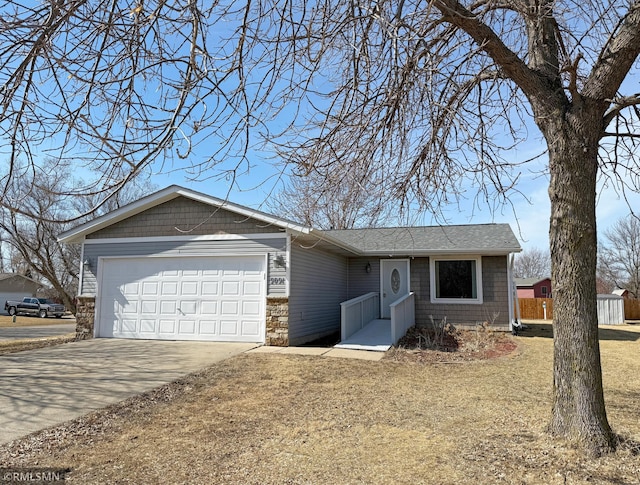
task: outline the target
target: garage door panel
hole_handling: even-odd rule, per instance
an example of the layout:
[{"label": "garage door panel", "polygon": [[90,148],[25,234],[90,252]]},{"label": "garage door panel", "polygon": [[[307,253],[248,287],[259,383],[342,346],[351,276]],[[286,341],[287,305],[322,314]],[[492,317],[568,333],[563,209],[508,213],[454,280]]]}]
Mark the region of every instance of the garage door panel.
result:
[{"label": "garage door panel", "polygon": [[105,260],[100,284],[102,301],[97,329],[100,336],[111,336],[127,338],[148,338],[263,342],[265,331],[264,317],[265,289],[265,258],[260,256],[240,257],[187,257],[129,258]]},{"label": "garage door panel", "polygon": [[242,315],[244,316],[259,317],[261,310],[261,306],[259,301],[242,301]]},{"label": "garage door panel", "polygon": [[181,283],[181,295],[185,296],[186,295],[198,295],[199,291],[199,283],[196,281],[184,281],[182,282]]},{"label": "garage door panel", "polygon": [[[202,284],[202,296],[217,296],[219,287],[218,282],[214,281],[203,281]],[[203,276],[207,277],[206,275]]]},{"label": "garage door panel", "polygon": [[158,290],[159,286],[158,282],[143,282],[142,287],[142,294],[144,295],[157,296],[158,294]]},{"label": "garage door panel", "polygon": [[153,319],[141,319],[140,322],[140,333],[143,334],[154,334],[156,333],[157,325],[157,320]]},{"label": "garage door panel", "polygon": [[178,294],[178,282],[176,281],[163,281],[161,284],[161,295],[166,296],[177,296]]},{"label": "garage door panel", "polygon": [[242,333],[245,335],[251,335],[258,336],[260,332],[260,322],[257,320],[244,320],[241,322],[242,328]]},{"label": "garage door panel", "polygon": [[180,305],[178,309],[180,314],[185,315],[195,315],[197,312],[198,303],[199,302],[195,301],[184,300],[180,302]]},{"label": "garage door panel", "polygon": [[217,333],[217,322],[214,320],[200,320],[200,334],[207,336],[215,336]]},{"label": "garage door panel", "polygon": [[221,294],[224,296],[230,295],[233,296],[239,296],[240,282],[238,281],[222,281],[222,290]]},{"label": "garage door panel", "polygon": [[259,281],[244,281],[243,284],[243,289],[242,293],[246,296],[256,296],[260,295],[261,291],[261,285]]},{"label": "garage door panel", "polygon": [[156,300],[143,300],[141,303],[141,309],[143,314],[155,314],[157,313],[158,303]]},{"label": "garage door panel", "polygon": [[122,325],[121,330],[122,332],[135,333],[137,328],[137,320],[131,319],[122,319]]},{"label": "garage door panel", "polygon": [[234,336],[238,335],[238,331],[239,323],[237,320],[221,320],[220,325],[220,335],[225,336]]},{"label": "garage door panel", "polygon": [[122,314],[125,315],[134,315],[138,313],[138,306],[139,302],[134,300],[135,301],[131,301],[127,300],[124,304],[119,305],[119,309],[120,309]]},{"label": "garage door panel", "polygon": [[179,321],[178,330],[179,335],[188,335],[192,336],[196,334],[196,320],[184,320],[184,319]]},{"label": "garage door panel", "polygon": [[220,304],[220,314],[224,316],[240,316],[239,308],[240,308],[239,302],[234,300],[235,301],[222,301]]},{"label": "garage door panel", "polygon": [[201,312],[199,312],[203,315],[218,315],[218,302],[209,300],[210,301],[202,301],[201,306]]}]

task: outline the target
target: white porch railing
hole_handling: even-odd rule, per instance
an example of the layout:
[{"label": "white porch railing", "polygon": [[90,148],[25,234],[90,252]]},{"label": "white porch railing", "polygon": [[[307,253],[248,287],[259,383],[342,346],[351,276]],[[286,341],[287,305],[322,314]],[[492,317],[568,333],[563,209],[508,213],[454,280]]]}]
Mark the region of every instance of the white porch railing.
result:
[{"label": "white porch railing", "polygon": [[380,315],[380,309],[379,294],[375,292],[371,292],[361,296],[341,303],[341,340],[344,341],[361,329],[373,320],[378,319]]},{"label": "white porch railing", "polygon": [[410,292],[409,294],[401,298],[390,305],[391,315],[391,334],[392,344],[395,345],[406,333],[408,329],[415,325],[415,297],[413,292]]}]

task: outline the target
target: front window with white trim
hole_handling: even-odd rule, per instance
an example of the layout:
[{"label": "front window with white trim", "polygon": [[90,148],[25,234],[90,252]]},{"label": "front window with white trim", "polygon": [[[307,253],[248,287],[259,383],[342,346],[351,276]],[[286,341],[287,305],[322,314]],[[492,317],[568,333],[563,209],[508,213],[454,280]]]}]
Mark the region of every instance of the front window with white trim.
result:
[{"label": "front window with white trim", "polygon": [[448,257],[444,258],[432,257],[430,261],[431,303],[481,304],[483,300],[482,293],[482,270],[480,257]]}]

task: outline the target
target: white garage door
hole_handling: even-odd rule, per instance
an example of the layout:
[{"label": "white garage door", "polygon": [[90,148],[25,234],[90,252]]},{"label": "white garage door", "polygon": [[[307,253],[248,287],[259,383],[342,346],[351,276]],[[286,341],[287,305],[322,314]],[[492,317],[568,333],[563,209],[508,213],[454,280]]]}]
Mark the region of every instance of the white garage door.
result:
[{"label": "white garage door", "polygon": [[258,256],[241,257],[170,257],[105,259],[99,284],[100,297],[97,335],[103,337],[155,339],[263,342],[265,337],[264,306],[265,268],[265,258]]}]

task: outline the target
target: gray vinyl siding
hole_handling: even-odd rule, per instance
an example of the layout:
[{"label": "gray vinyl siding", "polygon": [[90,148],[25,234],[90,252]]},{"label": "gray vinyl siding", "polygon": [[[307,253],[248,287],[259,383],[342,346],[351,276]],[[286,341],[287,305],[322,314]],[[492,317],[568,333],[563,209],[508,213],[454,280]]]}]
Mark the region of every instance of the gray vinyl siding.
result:
[{"label": "gray vinyl siding", "polygon": [[340,303],[347,300],[347,258],[316,249],[304,249],[293,244],[291,250],[291,256],[289,310],[289,335],[290,345],[295,345],[340,330]]},{"label": "gray vinyl siding", "polygon": [[[349,286],[348,299],[356,298],[370,292],[375,292],[379,293],[380,289],[380,258],[364,258],[349,258]],[[371,272],[367,273],[367,264],[371,264]]]},{"label": "gray vinyl siding", "polygon": [[228,234],[275,233],[282,229],[261,221],[243,216],[227,210],[215,207],[184,197],[177,198],[154,207],[97,231],[87,236],[88,239],[146,237],[166,236]]},{"label": "gray vinyl siding", "polygon": [[88,263],[83,269],[83,279],[80,294],[87,296],[96,295],[96,276],[99,257],[111,257],[152,256],[161,255],[170,256],[201,255],[220,256],[251,254],[269,254],[270,265],[268,269],[267,290],[268,294],[274,296],[286,296],[286,285],[279,284],[269,287],[269,280],[273,277],[286,277],[286,269],[272,268],[271,261],[275,259],[275,255],[280,254],[286,259],[286,236],[268,239],[252,240],[209,240],[187,241],[122,242],[84,244],[84,261]]}]

